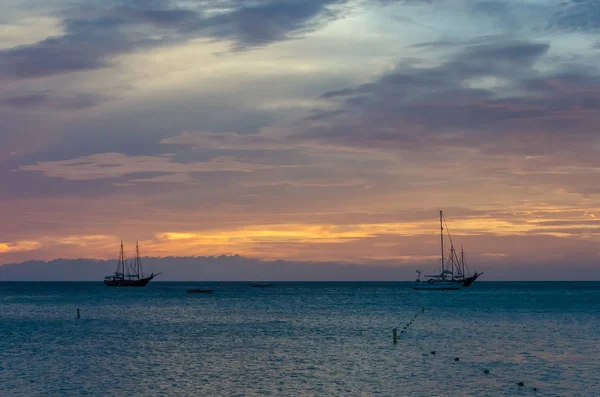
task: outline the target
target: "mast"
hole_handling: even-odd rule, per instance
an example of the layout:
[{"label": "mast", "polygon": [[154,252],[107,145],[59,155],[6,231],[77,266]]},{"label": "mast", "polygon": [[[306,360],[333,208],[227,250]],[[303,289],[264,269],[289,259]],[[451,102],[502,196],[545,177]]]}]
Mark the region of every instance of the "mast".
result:
[{"label": "mast", "polygon": [[440,211],[440,228],[441,248],[441,262],[442,274],[442,278],[445,279],[444,266],[444,253],[443,242],[444,244],[443,237],[443,214],[441,209]]},{"label": "mast", "polygon": [[454,269],[457,264],[455,264],[455,258],[456,254],[455,251],[452,240],[451,243],[451,278],[454,279]]},{"label": "mast", "polygon": [[137,269],[136,270],[138,275],[138,279],[143,278],[143,274],[141,258],[139,252],[139,242],[136,241],[136,265]]},{"label": "mast", "polygon": [[119,259],[121,267],[121,273],[124,279],[125,275],[125,265],[124,250],[123,241],[121,238],[120,253],[120,257]]},{"label": "mast", "polygon": [[465,273],[464,262],[464,253],[462,243],[461,246],[461,257],[462,277],[464,278],[466,277]]}]

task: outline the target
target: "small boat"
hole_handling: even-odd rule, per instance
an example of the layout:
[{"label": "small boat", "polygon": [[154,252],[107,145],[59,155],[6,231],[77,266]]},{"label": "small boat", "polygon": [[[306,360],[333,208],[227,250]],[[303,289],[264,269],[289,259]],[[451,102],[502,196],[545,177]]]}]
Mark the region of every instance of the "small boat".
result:
[{"label": "small boat", "polygon": [[252,287],[255,288],[265,288],[270,287],[274,284],[264,283],[254,283],[249,285]]},{"label": "small boat", "polygon": [[139,252],[139,244],[136,244],[136,257],[134,261],[128,264],[126,262],[123,246],[123,242],[121,241],[120,255],[115,273],[111,276],[105,277],[104,282],[105,285],[113,287],[144,287],[155,277],[161,273],[154,274],[154,273],[147,277],[143,277],[142,261]]},{"label": "small boat", "polygon": [[441,252],[441,273],[438,275],[428,275],[429,279],[426,281],[421,281],[421,271],[417,270],[418,278],[412,285],[412,289],[417,290],[460,290],[464,284],[464,280],[455,278],[454,272],[455,268],[454,258],[455,254],[453,244],[451,246],[451,256],[452,260],[450,269],[445,269],[444,256],[444,236],[443,229],[444,219],[442,211],[440,209],[440,230]]},{"label": "small boat", "polygon": [[192,288],[194,289],[189,289],[185,292],[190,293],[195,293],[210,294],[214,292],[214,290],[212,289]]}]

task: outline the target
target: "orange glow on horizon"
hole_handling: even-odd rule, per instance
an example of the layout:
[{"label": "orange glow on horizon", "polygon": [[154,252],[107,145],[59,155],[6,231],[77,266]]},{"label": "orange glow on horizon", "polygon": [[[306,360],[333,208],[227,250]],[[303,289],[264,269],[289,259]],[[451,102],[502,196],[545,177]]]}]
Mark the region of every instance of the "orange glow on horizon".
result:
[{"label": "orange glow on horizon", "polygon": [[[407,253],[400,243],[403,238],[415,238],[423,244],[436,243],[439,230],[439,223],[435,220],[385,223],[327,224],[311,224],[293,223],[239,226],[219,229],[156,232],[147,237],[136,236],[134,230],[125,230],[123,236],[104,234],[53,236],[42,236],[35,239],[0,243],[0,257],[21,252],[40,253],[43,259],[53,259],[49,256],[58,251],[60,257],[91,257],[101,259],[112,259],[122,236],[128,249],[138,238],[144,256],[203,256],[235,254],[263,259],[302,257],[307,260],[334,260],[347,261],[390,260],[405,261],[436,258],[437,252]],[[588,240],[599,233],[594,222],[596,209],[574,209],[544,208],[485,216],[447,217],[447,227],[457,243],[468,237],[487,236],[546,236],[576,238]],[[349,244],[371,246],[366,252],[346,252],[345,247]],[[481,255],[491,258],[511,255],[503,252],[481,251]],[[475,247],[467,247],[472,251]]]}]

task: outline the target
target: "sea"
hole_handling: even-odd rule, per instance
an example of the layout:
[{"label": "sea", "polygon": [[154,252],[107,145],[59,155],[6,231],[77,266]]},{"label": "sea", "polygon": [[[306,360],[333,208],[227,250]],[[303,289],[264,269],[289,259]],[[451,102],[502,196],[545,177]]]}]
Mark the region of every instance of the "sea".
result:
[{"label": "sea", "polygon": [[[600,282],[478,282],[460,291],[414,291],[408,282],[277,282],[268,288],[253,288],[246,282],[151,282],[146,288],[109,288],[98,282],[0,282],[0,397],[21,396],[579,396],[600,396]],[[214,294],[187,294],[189,288],[214,288]],[[398,336],[394,345],[393,328]]]}]

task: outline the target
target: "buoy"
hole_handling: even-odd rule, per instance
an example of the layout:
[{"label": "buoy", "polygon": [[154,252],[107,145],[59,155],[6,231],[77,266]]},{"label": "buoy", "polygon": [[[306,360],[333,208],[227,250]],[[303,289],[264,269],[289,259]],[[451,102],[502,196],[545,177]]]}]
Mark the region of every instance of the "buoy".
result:
[{"label": "buoy", "polygon": [[537,388],[534,387],[533,390],[535,392],[537,392]]},{"label": "buoy", "polygon": [[522,382],[518,382],[518,386],[524,386],[524,383]]},{"label": "buoy", "polygon": [[458,362],[460,360],[458,359],[460,358],[456,357],[455,356],[454,361]]}]

